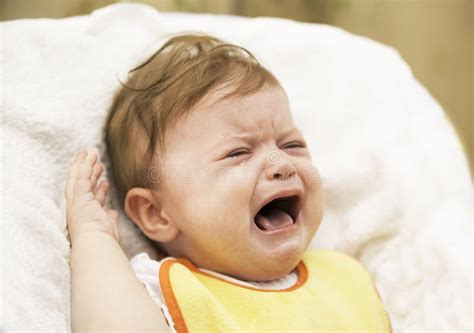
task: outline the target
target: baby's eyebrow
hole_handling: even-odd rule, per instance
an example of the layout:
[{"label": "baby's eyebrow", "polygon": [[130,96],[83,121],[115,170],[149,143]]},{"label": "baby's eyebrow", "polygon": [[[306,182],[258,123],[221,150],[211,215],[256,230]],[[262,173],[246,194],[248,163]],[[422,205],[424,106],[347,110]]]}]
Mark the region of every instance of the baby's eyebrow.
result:
[{"label": "baby's eyebrow", "polygon": [[232,134],[224,135],[213,144],[211,146],[207,151],[207,153],[213,153],[217,150],[222,146],[229,145],[229,143],[234,142],[255,142],[255,140],[258,140],[259,135],[255,133],[230,133]]},{"label": "baby's eyebrow", "polygon": [[250,133],[248,132],[234,134],[230,134],[232,135],[226,137],[227,139],[234,140],[251,141],[261,136],[261,132],[260,130],[257,132]]},{"label": "baby's eyebrow", "polygon": [[[256,131],[258,132],[250,132],[230,133],[222,136],[222,139],[217,141],[211,148],[211,151],[223,145],[225,145],[232,141],[252,143],[258,142],[263,134],[261,130]],[[303,133],[301,129],[295,127],[291,127],[283,131],[280,137],[283,139],[293,134],[298,134],[304,137]]]},{"label": "baby's eyebrow", "polygon": [[287,137],[293,134],[298,134],[304,137],[304,134],[302,130],[296,127],[292,127],[284,131],[283,132],[280,136],[284,138]]},{"label": "baby's eyebrow", "polygon": [[221,136],[221,140],[219,140],[213,145],[213,149],[222,145],[224,145],[232,141],[237,141],[242,142],[240,141],[249,142],[254,142],[258,141],[261,136],[261,131],[256,132],[252,133],[247,132],[241,133],[232,133]]}]

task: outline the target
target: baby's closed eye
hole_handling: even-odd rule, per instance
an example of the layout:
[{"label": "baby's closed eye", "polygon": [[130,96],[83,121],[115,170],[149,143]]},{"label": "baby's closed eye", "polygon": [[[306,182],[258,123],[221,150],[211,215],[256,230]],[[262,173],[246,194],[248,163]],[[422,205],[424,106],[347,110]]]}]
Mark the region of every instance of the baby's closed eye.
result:
[{"label": "baby's closed eye", "polygon": [[298,141],[294,141],[287,143],[282,146],[282,149],[289,149],[302,148],[306,148],[306,144],[304,142]]},{"label": "baby's closed eye", "polygon": [[231,152],[227,154],[225,158],[235,158],[243,155],[251,153],[249,152],[251,151],[247,148],[238,148],[231,151]]}]

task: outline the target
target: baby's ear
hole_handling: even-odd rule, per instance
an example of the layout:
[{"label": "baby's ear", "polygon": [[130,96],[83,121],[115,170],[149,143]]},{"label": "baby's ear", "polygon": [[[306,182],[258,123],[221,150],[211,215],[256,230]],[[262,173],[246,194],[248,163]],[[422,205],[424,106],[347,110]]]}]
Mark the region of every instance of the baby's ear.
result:
[{"label": "baby's ear", "polygon": [[177,226],[172,222],[162,210],[159,198],[155,197],[150,189],[136,187],[129,190],[127,193],[124,204],[124,209],[129,218],[136,224],[147,237],[153,240],[164,243],[174,240],[178,234]]}]

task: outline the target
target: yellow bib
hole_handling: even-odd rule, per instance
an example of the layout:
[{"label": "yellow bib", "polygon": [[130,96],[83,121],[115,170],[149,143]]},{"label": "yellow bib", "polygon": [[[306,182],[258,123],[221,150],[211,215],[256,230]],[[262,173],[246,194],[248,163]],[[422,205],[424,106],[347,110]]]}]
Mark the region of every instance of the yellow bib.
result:
[{"label": "yellow bib", "polygon": [[239,285],[202,272],[187,259],[174,259],[166,260],[160,265],[159,277],[164,299],[175,325],[177,332],[201,332],[243,331],[252,332],[275,331],[295,331],[365,332],[391,332],[390,322],[370,277],[361,264],[347,255],[327,250],[308,250],[297,267],[298,280],[294,286],[281,290],[266,290]]}]

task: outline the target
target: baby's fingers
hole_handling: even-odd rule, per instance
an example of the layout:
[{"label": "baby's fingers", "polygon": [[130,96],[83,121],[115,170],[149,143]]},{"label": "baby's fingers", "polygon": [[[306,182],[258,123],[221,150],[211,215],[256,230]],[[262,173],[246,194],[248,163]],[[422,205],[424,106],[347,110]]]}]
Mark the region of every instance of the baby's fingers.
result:
[{"label": "baby's fingers", "polygon": [[99,162],[94,165],[93,170],[91,181],[91,188],[94,193],[96,190],[96,186],[101,175],[103,171],[103,165]]},{"label": "baby's fingers", "polygon": [[96,190],[94,194],[95,198],[99,203],[102,207],[104,205],[107,194],[110,186],[107,180],[103,180],[99,185]]},{"label": "baby's fingers", "polygon": [[91,151],[84,160],[78,164],[74,181],[73,190],[73,196],[80,196],[85,194],[91,192],[92,186],[91,179],[93,171],[93,167],[97,159],[97,153]]}]

